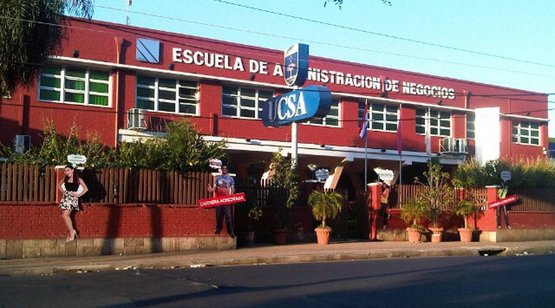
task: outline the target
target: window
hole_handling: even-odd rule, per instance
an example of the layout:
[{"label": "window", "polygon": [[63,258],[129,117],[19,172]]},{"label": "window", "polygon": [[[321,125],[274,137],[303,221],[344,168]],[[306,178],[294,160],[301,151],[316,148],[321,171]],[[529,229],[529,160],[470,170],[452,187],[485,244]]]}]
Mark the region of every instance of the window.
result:
[{"label": "window", "polygon": [[474,139],[475,137],[475,115],[473,114],[467,114],[466,117],[466,137],[469,139]]},{"label": "window", "polygon": [[[381,104],[373,103],[368,104],[368,111],[369,129],[383,131],[397,132],[398,120],[398,106],[389,106]],[[359,126],[361,126],[365,103],[363,102],[359,102]]]},{"label": "window", "polygon": [[328,113],[325,117],[321,118],[314,118],[308,121],[302,122],[303,124],[314,125],[330,126],[335,127],[339,127],[340,125],[339,104],[339,100],[337,99],[333,99],[332,104]]},{"label": "window", "polygon": [[260,119],[260,114],[262,110],[262,104],[274,95],[274,92],[269,90],[262,90],[228,86],[224,86],[222,96],[222,113],[224,116],[253,119]]},{"label": "window", "polygon": [[427,109],[416,109],[416,133],[422,134],[426,134],[426,118],[429,118],[429,123],[430,135],[435,136],[440,136],[451,137],[451,114],[447,112],[443,112],[435,110]]},{"label": "window", "polygon": [[512,130],[512,142],[516,143],[534,145],[540,145],[540,127],[539,123],[529,122],[514,122]]},{"label": "window", "polygon": [[194,115],[198,114],[198,82],[142,76],[137,76],[137,84],[136,107],[149,110]]},{"label": "window", "polygon": [[110,106],[110,77],[109,73],[101,71],[90,70],[79,68],[51,67],[45,67],[40,71],[39,99],[45,101],[99,106]]}]

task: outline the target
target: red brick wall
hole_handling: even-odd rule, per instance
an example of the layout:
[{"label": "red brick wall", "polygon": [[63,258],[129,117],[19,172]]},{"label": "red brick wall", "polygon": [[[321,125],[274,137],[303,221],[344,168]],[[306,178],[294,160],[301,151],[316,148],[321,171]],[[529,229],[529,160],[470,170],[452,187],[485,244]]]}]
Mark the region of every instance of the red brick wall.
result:
[{"label": "red brick wall", "polygon": [[[117,205],[92,205],[84,204],[81,211],[74,212],[73,218],[75,227],[82,238],[160,237],[174,237],[191,236],[212,234],[214,227],[214,209],[203,209],[190,205],[164,205],[142,204],[121,206]],[[62,221],[60,208],[56,205],[0,205],[0,239],[47,239],[65,237],[67,232]]]}]

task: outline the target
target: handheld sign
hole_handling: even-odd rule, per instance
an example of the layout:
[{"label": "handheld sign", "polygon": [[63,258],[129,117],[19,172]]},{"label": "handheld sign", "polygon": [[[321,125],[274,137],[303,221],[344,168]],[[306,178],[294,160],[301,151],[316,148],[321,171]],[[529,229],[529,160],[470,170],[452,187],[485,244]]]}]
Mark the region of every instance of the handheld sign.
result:
[{"label": "handheld sign", "polygon": [[232,194],[231,195],[214,197],[215,198],[199,199],[198,201],[199,207],[204,208],[211,208],[226,205],[243,202],[247,201],[246,200],[244,191],[240,193]]},{"label": "handheld sign", "polygon": [[488,203],[488,208],[492,209],[495,208],[505,206],[509,204],[517,201],[519,199],[515,196],[517,195],[512,195],[502,199],[501,199],[491,203]]}]

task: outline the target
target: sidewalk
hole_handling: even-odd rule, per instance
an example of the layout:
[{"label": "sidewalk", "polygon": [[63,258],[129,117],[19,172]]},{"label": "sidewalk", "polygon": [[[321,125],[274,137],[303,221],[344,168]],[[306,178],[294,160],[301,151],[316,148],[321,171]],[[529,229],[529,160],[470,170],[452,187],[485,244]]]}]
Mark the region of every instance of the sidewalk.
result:
[{"label": "sidewalk", "polygon": [[485,242],[470,242],[412,243],[401,241],[367,242],[336,242],[329,245],[307,244],[273,245],[258,246],[221,251],[196,251],[176,253],[159,253],[142,255],[108,256],[61,258],[44,258],[0,260],[0,275],[37,275],[76,272],[142,269],[151,269],[190,268],[210,266],[254,265],[317,262],[348,260],[444,256],[459,256],[498,255],[503,256],[516,255],[549,254],[555,253],[555,241],[536,241],[495,243]]}]

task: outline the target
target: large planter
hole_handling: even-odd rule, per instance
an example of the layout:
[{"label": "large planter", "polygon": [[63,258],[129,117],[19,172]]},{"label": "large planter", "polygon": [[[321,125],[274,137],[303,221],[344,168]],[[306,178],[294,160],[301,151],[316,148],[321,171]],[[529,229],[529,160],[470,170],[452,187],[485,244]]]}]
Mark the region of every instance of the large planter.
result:
[{"label": "large planter", "polygon": [[246,232],[242,232],[240,235],[240,243],[244,246],[252,246],[254,242],[255,232],[253,231],[248,231]]},{"label": "large planter", "polygon": [[331,229],[329,228],[316,228],[315,230],[317,237],[317,243],[322,245],[326,245],[329,244],[329,241]]},{"label": "large planter", "polygon": [[469,228],[460,228],[458,229],[461,242],[472,242],[472,241],[474,230]]},{"label": "large planter", "polygon": [[274,244],[281,245],[283,245],[287,243],[287,238],[288,232],[286,228],[278,228],[273,230],[273,240]]},{"label": "large planter", "polygon": [[435,228],[431,227],[433,228],[429,228],[432,233],[431,236],[431,242],[442,242],[443,233],[444,229],[442,228]]},{"label": "large planter", "polygon": [[421,242],[421,236],[422,236],[421,232],[417,229],[409,227],[406,229],[407,233],[408,241],[414,243]]}]

